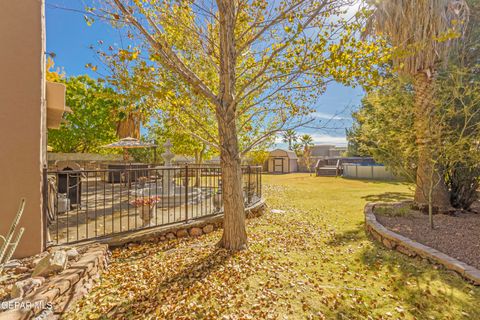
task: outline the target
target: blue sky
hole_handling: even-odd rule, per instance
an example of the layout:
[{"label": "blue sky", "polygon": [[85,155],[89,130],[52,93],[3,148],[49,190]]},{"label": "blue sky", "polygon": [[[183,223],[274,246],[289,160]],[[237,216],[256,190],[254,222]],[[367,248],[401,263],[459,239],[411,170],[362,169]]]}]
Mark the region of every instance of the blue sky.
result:
[{"label": "blue sky", "polygon": [[[88,63],[96,63],[95,53],[89,47],[96,44],[100,40],[110,43],[116,43],[119,39],[118,31],[112,28],[107,24],[100,22],[96,22],[91,26],[87,26],[82,13],[55,8],[52,6],[57,6],[80,10],[84,10],[84,3],[91,1],[69,0],[46,0],[47,51],[56,53],[55,65],[64,69],[66,75],[74,75],[87,74],[95,78],[99,75],[84,67]],[[314,115],[320,120],[326,121],[333,118],[328,125],[335,129],[323,130],[299,129],[299,134],[307,133],[312,135],[316,144],[325,144],[346,145],[345,134],[345,128],[351,127],[351,119],[350,114],[351,110],[359,105],[363,92],[361,88],[349,88],[337,83],[332,83],[327,87],[327,91],[319,99],[315,107],[317,111]],[[285,147],[280,142],[277,147]]]}]

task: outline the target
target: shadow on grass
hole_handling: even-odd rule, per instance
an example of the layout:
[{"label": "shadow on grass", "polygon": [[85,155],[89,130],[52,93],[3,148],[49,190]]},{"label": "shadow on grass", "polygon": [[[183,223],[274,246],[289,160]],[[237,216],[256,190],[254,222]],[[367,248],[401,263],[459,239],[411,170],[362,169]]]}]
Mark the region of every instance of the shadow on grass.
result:
[{"label": "shadow on grass", "polygon": [[[151,301],[151,305],[157,305],[161,296],[165,293],[167,296],[176,292],[188,291],[197,283],[201,283],[212,273],[224,268],[229,259],[231,259],[234,254],[228,250],[216,248],[207,255],[199,258],[192,259],[189,263],[178,269],[178,272],[173,272],[165,277],[155,288],[154,292],[140,294],[121,304],[116,306],[111,312],[115,313],[115,309],[129,310],[143,302],[147,301]],[[161,251],[168,254],[168,251],[175,250],[174,246]],[[180,293],[177,297],[170,297],[174,299],[184,299]],[[176,291],[171,291],[170,288],[176,288]],[[169,300],[171,304],[174,301]],[[179,300],[178,303],[183,302]]]},{"label": "shadow on grass", "polygon": [[232,257],[232,253],[223,249],[216,249],[206,256],[202,258],[194,260],[179,272],[167,278],[157,287],[157,291],[161,291],[166,289],[173,284],[180,284],[186,289],[190,287],[193,283],[200,282],[218,269],[223,267],[228,260]]},{"label": "shadow on grass", "polygon": [[386,193],[379,194],[367,195],[362,197],[362,199],[364,199],[369,202],[395,202],[404,200],[408,200],[412,199],[412,194],[405,192],[384,192]]},{"label": "shadow on grass", "polygon": [[351,229],[347,231],[340,233],[334,235],[332,239],[326,242],[327,245],[332,246],[340,246],[355,242],[361,241],[361,239],[365,237],[364,228],[364,224],[360,223],[355,229]]},{"label": "shadow on grass", "polygon": [[343,177],[341,178],[348,181],[356,181],[367,184],[375,184],[394,185],[410,185],[412,184],[408,181],[400,180],[385,180],[365,179],[355,179]]},{"label": "shadow on grass", "polygon": [[[433,316],[436,311],[435,318],[440,317],[455,319],[465,318],[460,314],[452,312],[451,306],[455,305],[460,310],[469,314],[471,319],[480,319],[480,311],[476,302],[480,297],[480,290],[476,289],[451,271],[436,270],[434,265],[424,260],[408,257],[384,247],[373,239],[373,246],[365,249],[361,257],[361,261],[368,269],[381,275],[383,270],[387,281],[379,281],[388,284],[386,291],[394,292],[406,309],[419,319],[425,319]],[[459,291],[464,293],[471,292],[463,296],[459,295]]]}]

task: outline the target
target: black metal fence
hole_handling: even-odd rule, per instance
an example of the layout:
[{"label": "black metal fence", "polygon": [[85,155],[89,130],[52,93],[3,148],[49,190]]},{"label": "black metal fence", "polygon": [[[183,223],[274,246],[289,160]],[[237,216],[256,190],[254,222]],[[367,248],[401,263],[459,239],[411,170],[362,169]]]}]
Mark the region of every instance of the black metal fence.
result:
[{"label": "black metal fence", "polygon": [[[46,170],[44,191],[47,241],[48,245],[65,244],[108,236],[129,231],[190,221],[220,213],[223,207],[221,169],[217,166],[190,166],[176,167],[152,167],[133,168],[126,166],[120,169],[50,171]],[[248,206],[260,201],[262,189],[261,167],[242,167],[245,206]]]}]

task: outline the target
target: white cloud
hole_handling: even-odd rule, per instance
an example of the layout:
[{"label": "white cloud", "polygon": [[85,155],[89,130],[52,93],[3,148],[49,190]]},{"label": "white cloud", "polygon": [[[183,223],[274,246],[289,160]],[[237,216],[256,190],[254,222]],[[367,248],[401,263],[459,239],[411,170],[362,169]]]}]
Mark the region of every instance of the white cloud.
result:
[{"label": "white cloud", "polygon": [[319,119],[336,120],[344,120],[348,118],[344,117],[337,115],[336,115],[317,111],[312,113],[312,116]]},{"label": "white cloud", "polygon": [[[298,136],[300,136],[304,134],[308,134],[313,137],[312,138],[314,142],[314,144],[324,144],[340,146],[347,146],[347,141],[346,136],[334,136],[326,134],[320,134],[305,132],[298,132]],[[287,144],[282,142],[282,137],[281,135],[277,135],[275,141],[276,147],[281,148],[286,148]]]},{"label": "white cloud", "polygon": [[358,11],[359,10],[361,5],[362,5],[362,1],[360,1],[356,0],[352,5],[348,5],[347,7],[347,11],[344,17],[348,19],[354,16]]},{"label": "white cloud", "polygon": [[315,144],[331,144],[339,146],[345,146],[347,145],[347,141],[346,136],[335,136],[324,134],[317,134],[313,133],[315,134],[310,134],[312,137]]}]

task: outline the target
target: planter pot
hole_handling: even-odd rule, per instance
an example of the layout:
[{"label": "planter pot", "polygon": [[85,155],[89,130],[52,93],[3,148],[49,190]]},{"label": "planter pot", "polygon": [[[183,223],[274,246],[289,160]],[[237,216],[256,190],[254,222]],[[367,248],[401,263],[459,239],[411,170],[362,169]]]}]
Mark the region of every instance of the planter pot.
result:
[{"label": "planter pot", "polygon": [[139,207],[139,212],[140,218],[142,221],[142,226],[146,227],[147,226],[151,226],[152,220],[154,215],[154,211],[155,205],[145,205]]}]

